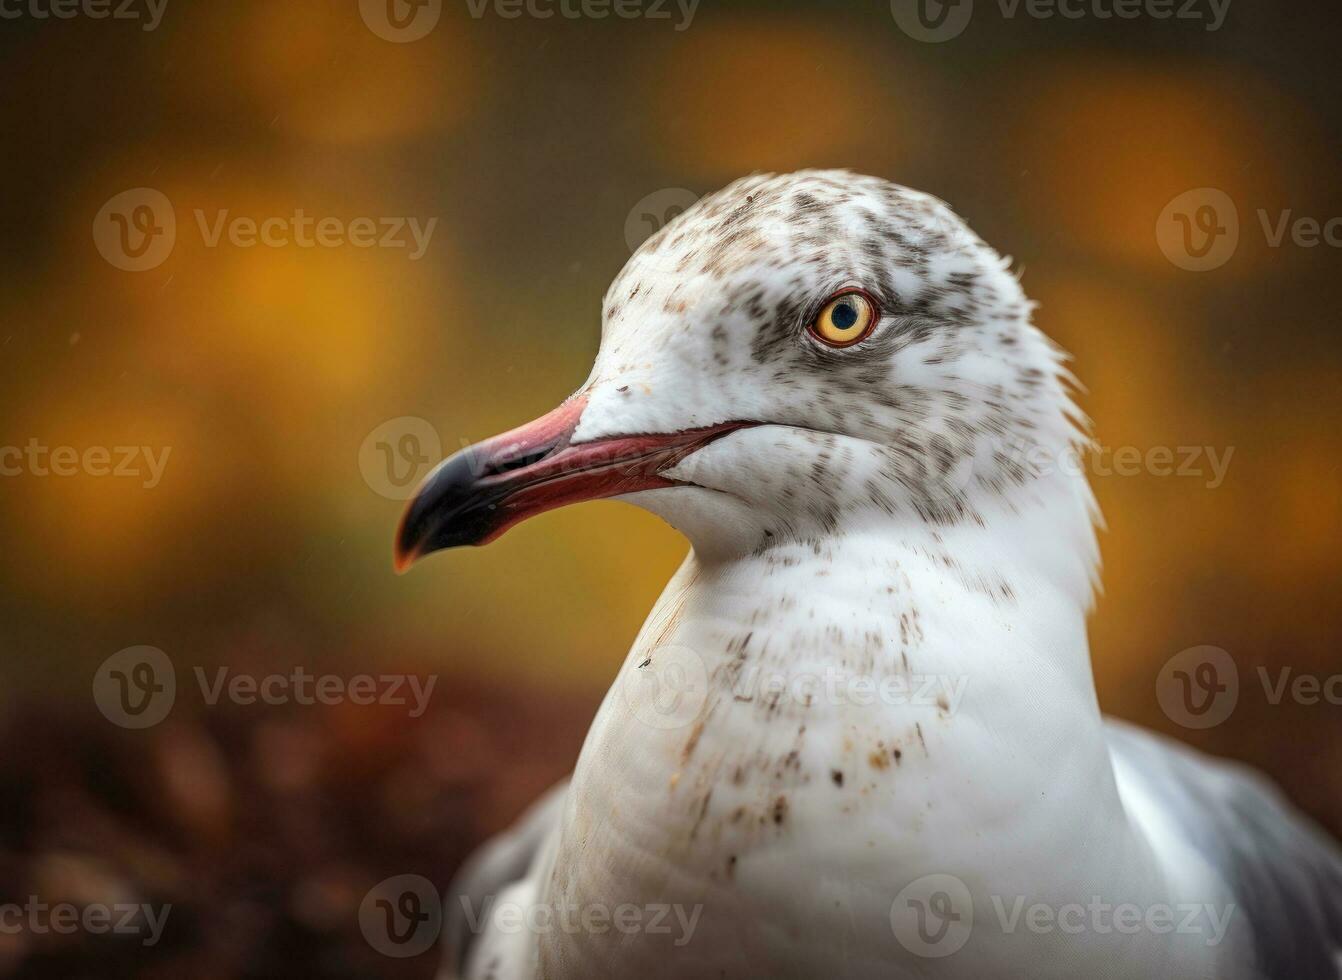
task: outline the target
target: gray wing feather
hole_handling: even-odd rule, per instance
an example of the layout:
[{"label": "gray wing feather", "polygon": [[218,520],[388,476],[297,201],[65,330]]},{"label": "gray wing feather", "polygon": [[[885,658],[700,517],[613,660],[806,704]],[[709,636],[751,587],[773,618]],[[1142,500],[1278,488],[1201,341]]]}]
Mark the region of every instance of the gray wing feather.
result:
[{"label": "gray wing feather", "polygon": [[447,978],[463,974],[473,935],[465,903],[469,903],[472,916],[482,916],[487,902],[513,883],[525,877],[546,837],[557,824],[569,781],[564,780],[546,792],[506,831],[490,839],[465,862],[447,888],[444,912],[444,967]]},{"label": "gray wing feather", "polygon": [[1190,844],[1222,874],[1253,933],[1260,974],[1268,980],[1338,980],[1342,975],[1342,853],[1324,831],[1295,809],[1272,783],[1248,767],[1206,757],[1181,744],[1111,720],[1106,729],[1111,752],[1142,777],[1147,788],[1173,818]]}]

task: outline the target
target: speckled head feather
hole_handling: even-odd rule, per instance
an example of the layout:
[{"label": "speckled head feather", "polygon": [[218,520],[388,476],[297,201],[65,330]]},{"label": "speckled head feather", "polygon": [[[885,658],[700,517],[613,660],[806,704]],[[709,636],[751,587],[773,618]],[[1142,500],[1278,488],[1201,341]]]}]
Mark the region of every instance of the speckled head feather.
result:
[{"label": "speckled head feather", "polygon": [[[1068,397],[1062,353],[1030,323],[1031,306],[1005,259],[986,245],[939,199],[883,180],[842,171],[806,171],[787,175],[752,175],[704,198],[643,244],[612,284],[603,303],[603,340],[594,371],[583,391],[589,400],[574,441],[632,432],[668,432],[738,419],[763,422],[699,450],[667,475],[718,493],[712,498],[687,488],[641,493],[629,498],[680,525],[698,544],[721,538],[724,523],[746,531],[754,546],[833,533],[844,524],[890,516],[935,526],[985,522],[991,513],[1037,501],[1066,506],[1056,523],[1073,547],[1080,579],[1089,584],[1094,568],[1093,499],[1070,455],[1086,424]],[[871,335],[851,348],[828,348],[807,327],[830,296],[850,286],[865,290],[880,304],[880,320]]]}]

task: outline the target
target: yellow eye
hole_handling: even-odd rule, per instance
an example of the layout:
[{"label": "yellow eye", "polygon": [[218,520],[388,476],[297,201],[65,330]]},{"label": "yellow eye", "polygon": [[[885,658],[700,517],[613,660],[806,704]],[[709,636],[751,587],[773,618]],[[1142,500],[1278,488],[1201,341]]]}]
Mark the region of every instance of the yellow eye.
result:
[{"label": "yellow eye", "polygon": [[833,296],[820,311],[811,327],[812,333],[823,342],[833,347],[846,347],[855,344],[865,338],[875,326],[878,314],[876,304],[866,293],[856,290],[849,290]]}]

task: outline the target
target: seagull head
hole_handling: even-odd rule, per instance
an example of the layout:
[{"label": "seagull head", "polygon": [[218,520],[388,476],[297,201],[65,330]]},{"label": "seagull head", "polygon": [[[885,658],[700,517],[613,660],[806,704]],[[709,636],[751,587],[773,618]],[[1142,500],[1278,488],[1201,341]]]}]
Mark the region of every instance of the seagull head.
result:
[{"label": "seagull head", "polygon": [[428,475],[405,511],[395,542],[398,569],[440,548],[488,542],[525,518],[568,503],[617,496],[656,512],[688,535],[700,554],[745,552],[896,521],[936,527],[985,522],[985,515],[1022,504],[1076,438],[1079,418],[1069,398],[1060,353],[1030,322],[1031,305],[1003,260],[939,199],[883,180],[842,171],[808,171],[784,175],[752,175],[700,200],[643,244],[612,283],[603,302],[601,347],[590,377],[573,396],[543,418],[457,452]]}]

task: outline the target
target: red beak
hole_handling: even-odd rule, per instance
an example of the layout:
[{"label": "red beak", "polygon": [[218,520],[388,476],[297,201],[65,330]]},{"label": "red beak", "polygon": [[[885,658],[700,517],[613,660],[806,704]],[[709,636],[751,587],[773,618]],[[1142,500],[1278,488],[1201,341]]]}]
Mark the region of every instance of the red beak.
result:
[{"label": "red beak", "polygon": [[575,502],[676,485],[659,474],[709,442],[751,423],[732,422],[675,433],[619,436],[577,444],[570,442],[588,399],[576,395],[560,407],[533,422],[461,450],[431,470],[407,506],[395,539],[395,567],[403,572],[420,557],[444,548],[486,544],[514,525],[536,514]]}]

